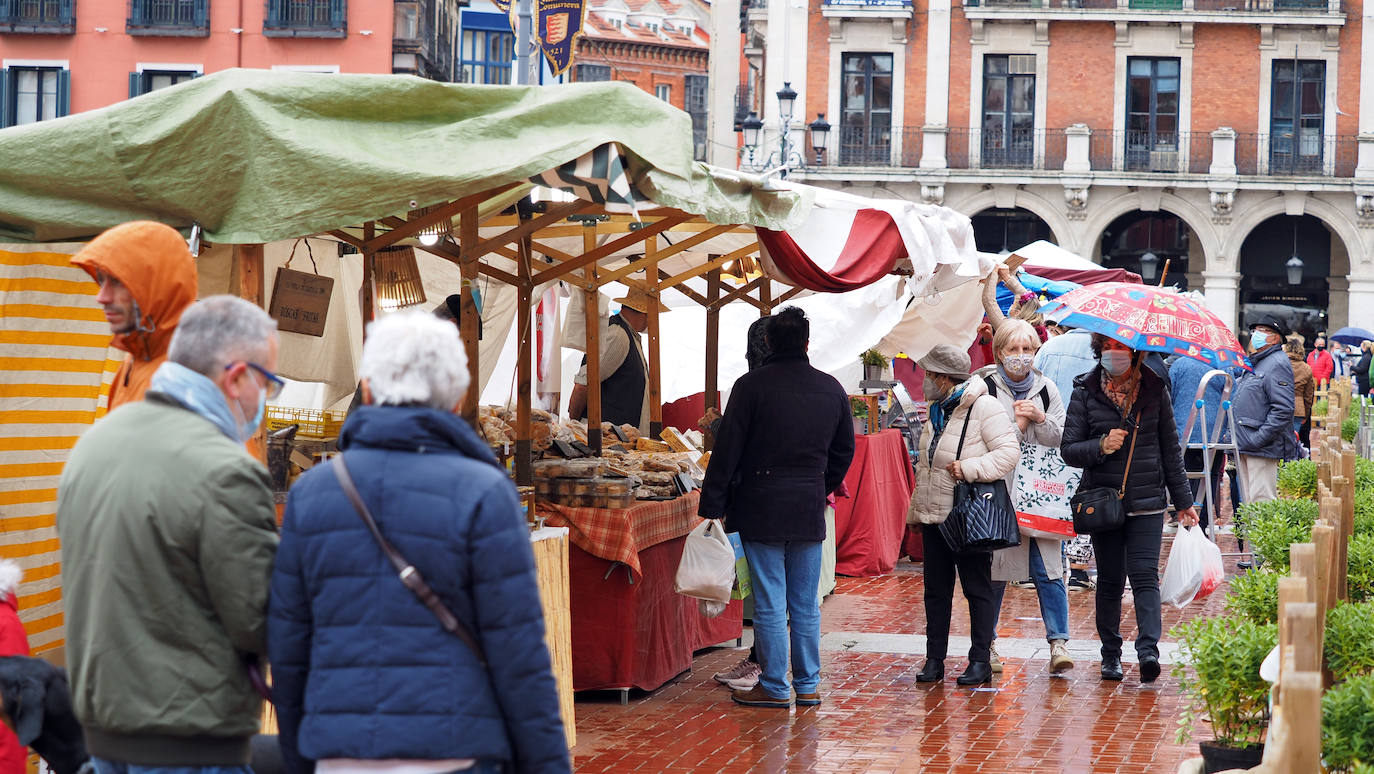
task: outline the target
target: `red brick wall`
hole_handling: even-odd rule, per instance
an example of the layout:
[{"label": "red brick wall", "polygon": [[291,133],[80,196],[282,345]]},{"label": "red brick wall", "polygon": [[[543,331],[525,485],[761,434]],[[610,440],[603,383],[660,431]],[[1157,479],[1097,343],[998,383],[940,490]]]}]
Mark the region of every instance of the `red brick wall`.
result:
[{"label": "red brick wall", "polygon": [[685,75],[692,74],[706,75],[708,70],[706,51],[695,51],[656,46],[628,46],[620,44],[606,45],[584,37],[579,40],[575,62],[590,64],[603,64],[611,66],[611,80],[630,82],[652,95],[658,85],[666,84],[671,87],[670,104],[680,109],[685,109]]},{"label": "red brick wall", "polygon": [[1115,29],[1111,23],[1053,22],[1049,26],[1049,55],[1046,127],[1054,131],[1078,123],[1088,124],[1094,131],[1110,131],[1113,125],[1113,107],[1115,87]]},{"label": "red brick wall", "polygon": [[809,123],[814,120],[817,113],[827,113],[826,118],[835,128],[839,125],[836,117],[829,115],[828,98],[830,58],[829,29],[829,21],[822,16],[821,7],[821,0],[810,0],[808,11],[806,76],[805,85],[806,101],[803,109],[797,117],[804,123]]},{"label": "red brick wall", "polygon": [[901,97],[904,103],[904,124],[913,135],[903,138],[907,163],[914,164],[910,157],[914,154],[919,161],[920,143],[920,128],[925,122],[926,79],[928,44],[928,2],[917,0],[913,3],[916,21],[907,23],[907,40],[905,70],[905,91]]},{"label": "red brick wall", "polygon": [[952,9],[951,27],[950,80],[948,114],[948,126],[953,127],[967,127],[968,122],[971,87],[970,73],[972,56],[970,41],[971,37],[971,24],[964,15],[962,3]]},{"label": "red brick wall", "polygon": [[1344,115],[1337,115],[1335,133],[1341,135],[1356,135],[1359,130],[1358,122],[1360,93],[1360,69],[1362,38],[1361,22],[1363,10],[1363,0],[1346,0],[1346,24],[1342,29],[1340,38],[1339,69],[1337,88],[1337,104]]},{"label": "red brick wall", "polygon": [[1192,73],[1192,110],[1191,131],[1208,133],[1219,127],[1228,126],[1240,133],[1262,132],[1257,123],[1261,74],[1258,27],[1247,25],[1195,25]]}]

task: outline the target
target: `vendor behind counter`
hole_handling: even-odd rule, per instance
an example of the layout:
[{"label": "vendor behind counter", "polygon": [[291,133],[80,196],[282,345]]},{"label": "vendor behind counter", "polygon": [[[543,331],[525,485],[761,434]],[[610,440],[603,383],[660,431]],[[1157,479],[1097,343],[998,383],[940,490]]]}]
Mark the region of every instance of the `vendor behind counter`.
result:
[{"label": "vendor behind counter", "polygon": [[[608,319],[608,332],[600,342],[600,360],[602,420],[617,425],[635,425],[641,434],[648,435],[650,414],[647,390],[648,371],[639,336],[648,328],[648,312],[657,301],[638,288],[630,288],[627,296],[616,300],[621,306],[621,311]],[[586,361],[584,357],[569,400],[569,416],[575,419],[585,419],[587,402]],[[666,311],[659,303],[658,312]]]}]

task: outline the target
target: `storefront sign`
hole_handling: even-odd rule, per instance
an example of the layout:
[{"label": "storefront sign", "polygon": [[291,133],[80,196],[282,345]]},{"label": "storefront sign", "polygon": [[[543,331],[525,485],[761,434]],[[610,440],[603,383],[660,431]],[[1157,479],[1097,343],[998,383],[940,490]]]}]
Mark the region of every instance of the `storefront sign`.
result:
[{"label": "storefront sign", "polygon": [[323,335],[334,280],[329,277],[282,268],[276,274],[269,311],[269,315],[277,321],[279,329],[318,337]]}]

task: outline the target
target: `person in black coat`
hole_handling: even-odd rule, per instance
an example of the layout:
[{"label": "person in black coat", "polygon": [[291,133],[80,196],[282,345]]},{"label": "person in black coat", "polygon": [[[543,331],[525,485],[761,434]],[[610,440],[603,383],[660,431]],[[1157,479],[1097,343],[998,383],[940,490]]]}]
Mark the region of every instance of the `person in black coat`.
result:
[{"label": "person in black coat", "polygon": [[1162,633],[1161,603],[1158,569],[1167,493],[1178,511],[1180,525],[1191,526],[1199,523],[1187,478],[1167,384],[1153,369],[1141,365],[1143,357],[1121,343],[1094,333],[1092,346],[1100,365],[1075,380],[1061,443],[1061,455],[1067,464],[1084,469],[1080,488],[1108,487],[1125,491],[1121,501],[1127,516],[1121,529],[1094,533],[1091,538],[1099,569],[1096,593],[1096,624],[1101,643],[1103,680],[1122,680],[1120,623],[1121,601],[1128,575],[1133,592],[1138,631],[1136,646],[1142,682],[1153,682],[1160,673],[1158,642]]},{"label": "person in black coat", "polygon": [[726,529],[739,533],[749,565],[755,598],[754,634],[763,671],[756,687],[732,694],[734,701],[751,706],[789,707],[793,700],[785,677],[790,658],[797,705],[818,705],[820,621],[818,591],[826,496],[841,485],[854,454],[855,443],[848,395],[835,379],[811,366],[806,354],[810,323],[800,309],[788,306],[768,322],[767,339],[772,352],[765,365],[740,377],[734,384],[703,486],[698,513],[706,519],[726,518]]},{"label": "person in black coat", "polygon": [[1371,362],[1374,358],[1374,343],[1365,341],[1360,344],[1361,353],[1360,357],[1353,367],[1353,374],[1360,397],[1369,395],[1371,387],[1369,373]]}]

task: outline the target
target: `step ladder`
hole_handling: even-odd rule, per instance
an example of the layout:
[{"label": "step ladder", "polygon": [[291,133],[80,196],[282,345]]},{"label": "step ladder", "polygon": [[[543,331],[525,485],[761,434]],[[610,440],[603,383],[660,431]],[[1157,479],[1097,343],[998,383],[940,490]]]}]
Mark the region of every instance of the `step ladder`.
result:
[{"label": "step ladder", "polygon": [[[1246,500],[1245,483],[1239,473],[1239,457],[1231,397],[1235,379],[1228,372],[1214,369],[1204,374],[1199,384],[1182,436],[1184,449],[1202,451],[1202,468],[1201,472],[1187,471],[1187,477],[1191,480],[1201,479],[1202,484],[1199,488],[1202,502],[1194,502],[1194,507],[1206,507],[1210,519],[1206,533],[1213,542],[1217,542],[1217,505],[1214,501],[1210,483],[1213,470],[1213,457],[1217,451],[1223,452],[1223,460],[1230,458],[1236,471],[1237,486],[1242,502]],[[1213,379],[1223,379],[1220,409],[1210,423],[1204,398]],[[1191,442],[1195,422],[1202,430],[1203,442]],[[1248,557],[1249,551],[1222,555]]]}]

